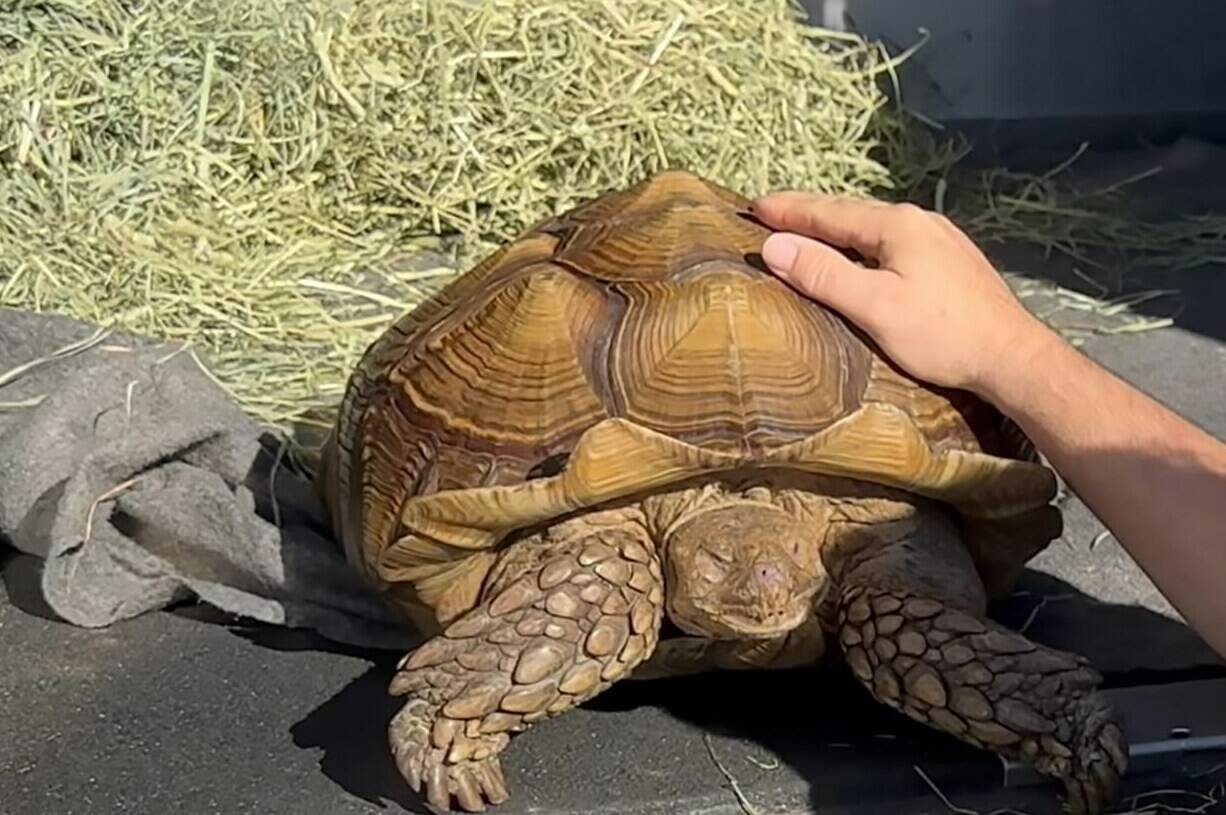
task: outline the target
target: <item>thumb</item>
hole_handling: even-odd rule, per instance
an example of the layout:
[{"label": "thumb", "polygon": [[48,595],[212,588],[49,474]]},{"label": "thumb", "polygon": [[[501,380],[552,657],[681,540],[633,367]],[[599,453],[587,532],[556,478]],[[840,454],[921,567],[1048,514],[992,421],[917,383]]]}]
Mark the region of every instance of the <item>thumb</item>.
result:
[{"label": "thumb", "polygon": [[763,244],[762,257],[771,271],[802,293],[831,307],[857,322],[866,320],[873,303],[879,300],[880,290],[890,282],[882,272],[857,265],[836,249],[814,240],[793,234],[780,232],[772,234]]}]

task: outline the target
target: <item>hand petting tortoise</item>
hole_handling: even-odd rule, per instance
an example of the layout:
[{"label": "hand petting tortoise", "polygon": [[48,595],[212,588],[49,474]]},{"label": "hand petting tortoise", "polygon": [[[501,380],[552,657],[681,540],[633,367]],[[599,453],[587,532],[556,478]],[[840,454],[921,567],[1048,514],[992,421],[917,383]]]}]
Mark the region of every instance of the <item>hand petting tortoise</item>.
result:
[{"label": "hand petting tortoise", "polygon": [[[825,197],[787,190],[757,199],[753,211],[779,233],[767,238],[762,251],[770,268],[799,291],[842,313],[867,332],[894,361],[919,379],[972,392],[992,403],[1016,422],[1196,631],[1220,656],[1226,653],[1226,485],[1226,444],[1084,356],[1033,316],[1015,298],[980,250],[945,217],[913,206]],[[852,250],[868,260],[871,267],[851,262],[842,250]],[[1210,378],[1205,386],[1221,389],[1220,377]]]},{"label": "hand petting tortoise", "polygon": [[[427,639],[401,661],[390,691],[406,698],[388,731],[392,750],[406,782],[436,807],[480,811],[510,795],[498,761],[514,733],[568,711],[622,680],[721,670],[818,666],[849,670],[879,702],[966,743],[1026,762],[1063,783],[1073,812],[1099,814],[1114,798],[1128,755],[1122,725],[1097,689],[1101,677],[1081,656],[1041,646],[987,618],[988,598],[1008,592],[1027,561],[1062,532],[1054,472],[1041,462],[1025,428],[1046,448],[1062,450],[1040,406],[1022,406],[1020,427],[991,404],[1019,407],[1022,388],[993,371],[1060,356],[1015,307],[1005,287],[960,232],[915,210],[870,206],[845,219],[833,204],[791,193],[757,201],[676,170],[602,196],[535,226],[389,328],[364,354],[352,376],[320,471],[320,485],[347,557]],[[771,235],[777,229],[808,232],[877,260],[868,270],[814,240]]]}]

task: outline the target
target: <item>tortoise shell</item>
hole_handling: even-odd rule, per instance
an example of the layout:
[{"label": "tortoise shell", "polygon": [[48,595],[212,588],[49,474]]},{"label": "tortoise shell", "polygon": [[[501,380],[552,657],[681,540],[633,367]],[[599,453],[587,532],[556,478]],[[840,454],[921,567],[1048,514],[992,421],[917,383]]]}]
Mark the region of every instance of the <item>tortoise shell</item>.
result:
[{"label": "tortoise shell", "polygon": [[1021,431],[989,405],[968,394],[925,386],[899,371],[855,328],[827,308],[800,296],[764,269],[758,255],[769,230],[749,215],[747,198],[685,172],[670,170],[538,224],[396,322],[369,347],[352,374],[320,474],[336,532],[351,562],[367,573],[418,626],[431,632],[473,606],[502,540],[513,531],[611,500],[655,490],[701,474],[756,466],[790,468],[887,484],[945,502],[959,511],[966,540],[990,590],[1006,587],[1029,557],[1060,531],[1050,506],[1056,482]]}]

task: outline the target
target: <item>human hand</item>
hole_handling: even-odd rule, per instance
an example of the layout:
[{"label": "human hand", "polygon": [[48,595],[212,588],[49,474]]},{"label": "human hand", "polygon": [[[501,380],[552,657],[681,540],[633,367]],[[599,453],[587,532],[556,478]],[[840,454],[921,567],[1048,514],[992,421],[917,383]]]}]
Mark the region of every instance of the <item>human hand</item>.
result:
[{"label": "human hand", "polygon": [[[892,360],[918,379],[990,396],[996,373],[1027,364],[1055,335],[1018,302],[1002,277],[973,242],[944,216],[912,205],[827,197],[789,191],[764,195],[754,203],[753,213],[769,226],[782,231],[770,236],[763,246],[763,258],[772,271],[802,293],[838,311],[869,334]],[[855,250],[870,266],[854,263],[839,248]]]}]

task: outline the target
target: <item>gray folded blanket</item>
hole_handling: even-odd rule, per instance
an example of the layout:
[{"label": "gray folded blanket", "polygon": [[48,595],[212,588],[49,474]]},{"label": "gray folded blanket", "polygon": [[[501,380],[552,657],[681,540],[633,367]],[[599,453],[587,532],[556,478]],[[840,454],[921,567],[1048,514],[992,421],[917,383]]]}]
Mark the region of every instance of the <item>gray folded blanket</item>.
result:
[{"label": "gray folded blanket", "polygon": [[184,600],[199,599],[226,612],[266,623],[311,629],[332,640],[365,647],[406,648],[413,634],[395,619],[348,564],[330,536],[308,477],[282,457],[280,441],[258,427],[203,370],[200,358],[178,346],[102,329],[63,317],[0,308],[0,539],[43,560],[40,591],[51,609],[69,623],[97,628]]}]

